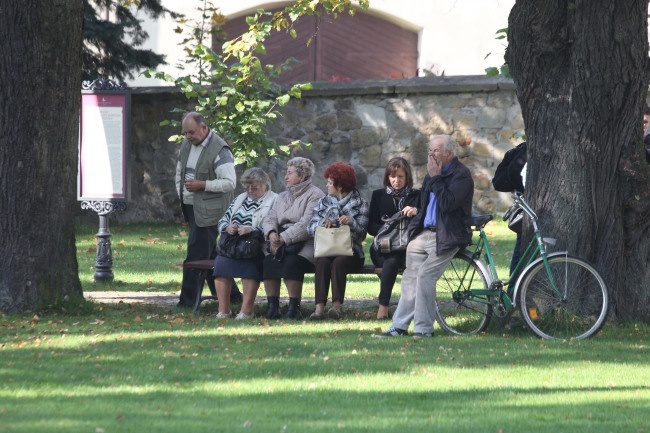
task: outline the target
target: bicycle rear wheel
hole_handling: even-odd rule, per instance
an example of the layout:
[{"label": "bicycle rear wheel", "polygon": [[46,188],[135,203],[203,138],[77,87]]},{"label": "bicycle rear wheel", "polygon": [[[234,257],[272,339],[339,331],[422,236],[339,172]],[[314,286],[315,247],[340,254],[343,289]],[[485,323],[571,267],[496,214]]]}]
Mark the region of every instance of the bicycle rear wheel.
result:
[{"label": "bicycle rear wheel", "polygon": [[[596,270],[586,262],[579,258],[562,254],[548,257],[549,271],[548,273],[543,261],[541,261],[530,269],[523,278],[520,289],[519,307],[522,317],[530,329],[541,338],[566,340],[586,338],[598,332],[605,322],[608,310],[608,295],[606,285]],[[553,282],[549,277],[549,272]]]},{"label": "bicycle rear wheel", "polygon": [[475,295],[471,290],[488,290],[488,280],[481,267],[477,265],[470,255],[462,251],[454,256],[436,285],[436,317],[439,324],[446,331],[458,335],[469,335],[483,332],[489,324],[492,313],[491,297]]}]

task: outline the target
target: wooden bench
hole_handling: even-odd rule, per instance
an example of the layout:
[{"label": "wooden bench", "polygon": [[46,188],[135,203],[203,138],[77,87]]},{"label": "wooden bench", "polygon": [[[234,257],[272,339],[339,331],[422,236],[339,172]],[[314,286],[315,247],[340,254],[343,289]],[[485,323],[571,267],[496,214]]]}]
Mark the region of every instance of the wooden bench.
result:
[{"label": "wooden bench", "polygon": [[[210,299],[216,300],[217,296],[213,278],[211,278],[213,270],[214,260],[198,260],[196,261],[189,261],[183,262],[183,269],[191,269],[198,272],[196,296],[193,311],[197,312],[202,301]],[[365,265],[349,275],[380,275],[383,268],[377,268],[372,265]],[[203,296],[202,293],[206,282],[207,282],[211,295]]]}]

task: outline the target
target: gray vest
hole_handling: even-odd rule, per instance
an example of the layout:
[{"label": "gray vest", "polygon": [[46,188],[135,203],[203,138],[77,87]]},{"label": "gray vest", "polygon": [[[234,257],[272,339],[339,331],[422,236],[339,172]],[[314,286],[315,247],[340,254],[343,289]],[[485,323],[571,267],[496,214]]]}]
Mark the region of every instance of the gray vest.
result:
[{"label": "gray vest", "polygon": [[[196,225],[200,227],[212,226],[217,225],[220,219],[226,211],[233,198],[232,192],[226,193],[219,193],[203,191],[198,191],[193,193],[194,208],[194,216]],[[204,181],[217,179],[214,168],[214,162],[221,150],[225,147],[230,148],[226,142],[215,134],[213,132],[207,146],[202,150],[196,165],[195,174],[195,179]],[[192,144],[186,140],[182,140],[180,152],[181,170],[181,176],[180,195],[182,204],[183,183],[181,179],[185,179],[185,174],[186,166]]]}]

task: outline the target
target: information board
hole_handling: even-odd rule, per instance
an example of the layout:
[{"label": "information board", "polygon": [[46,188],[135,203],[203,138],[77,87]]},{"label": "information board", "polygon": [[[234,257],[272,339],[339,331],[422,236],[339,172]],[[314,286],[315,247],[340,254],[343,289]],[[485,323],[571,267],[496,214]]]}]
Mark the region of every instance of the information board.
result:
[{"label": "information board", "polygon": [[127,183],[127,174],[129,118],[130,92],[123,90],[109,90],[101,88],[82,91],[79,155],[78,186],[78,200],[97,200],[126,201],[128,192]]}]

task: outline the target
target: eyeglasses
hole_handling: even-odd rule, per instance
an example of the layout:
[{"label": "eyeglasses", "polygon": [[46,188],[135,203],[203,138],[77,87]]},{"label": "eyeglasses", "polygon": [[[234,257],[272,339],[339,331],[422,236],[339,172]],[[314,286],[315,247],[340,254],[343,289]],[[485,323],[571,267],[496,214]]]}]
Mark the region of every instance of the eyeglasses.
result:
[{"label": "eyeglasses", "polygon": [[257,191],[262,189],[262,186],[260,185],[253,185],[249,184],[244,186],[244,189],[248,191]]}]

